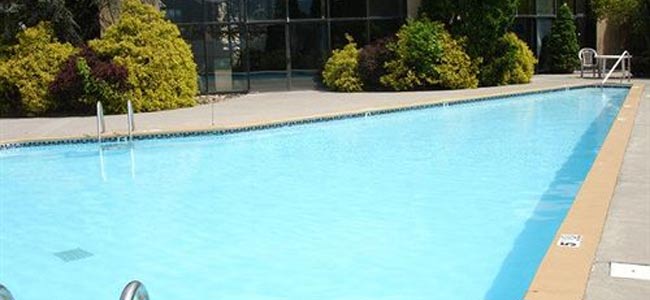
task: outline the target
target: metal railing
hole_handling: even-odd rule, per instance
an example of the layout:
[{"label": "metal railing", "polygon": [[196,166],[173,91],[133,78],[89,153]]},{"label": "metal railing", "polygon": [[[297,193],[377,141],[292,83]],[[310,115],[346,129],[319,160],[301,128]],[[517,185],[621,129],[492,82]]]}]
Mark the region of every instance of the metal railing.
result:
[{"label": "metal railing", "polygon": [[9,291],[4,285],[0,284],[0,300],[14,300],[13,296],[12,295]]},{"label": "metal railing", "polygon": [[[601,83],[601,87],[604,86],[604,85],[616,69],[616,68],[620,63],[621,65],[621,72],[622,70],[621,82],[622,84],[623,79],[628,79],[628,82],[631,78],[631,73],[629,70],[631,63],[631,56],[627,50],[626,49],[619,57],[615,63],[602,81]],[[626,66],[627,63],[627,68]]]},{"label": "metal railing", "polygon": [[101,134],[105,132],[105,124],[103,107],[100,101],[98,101],[96,106],[97,112],[96,123],[97,129],[97,142],[101,144]]},{"label": "metal railing", "polygon": [[132,139],[132,135],[134,128],[135,130],[134,121],[134,115],[131,101],[129,100],[128,99],[127,106],[127,111],[128,133],[129,141],[133,140]]},{"label": "metal railing", "polygon": [[[150,299],[146,290],[143,284],[139,281],[133,280],[126,285],[121,294],[120,300],[148,300]],[[9,291],[4,285],[0,284],[0,300],[14,300],[12,295]]]},{"label": "metal railing", "polygon": [[123,290],[120,297],[120,300],[149,300],[148,294],[144,286],[140,281],[135,280],[128,283]]}]

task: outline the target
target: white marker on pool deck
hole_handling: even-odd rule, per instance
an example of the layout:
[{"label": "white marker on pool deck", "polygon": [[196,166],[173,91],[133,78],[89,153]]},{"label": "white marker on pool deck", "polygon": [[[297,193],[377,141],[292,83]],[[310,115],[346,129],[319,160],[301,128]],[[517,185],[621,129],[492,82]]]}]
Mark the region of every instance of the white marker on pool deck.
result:
[{"label": "white marker on pool deck", "polygon": [[610,276],[612,277],[632,279],[646,280],[650,280],[650,266],[646,265],[633,264],[625,263],[611,262],[610,267]]}]

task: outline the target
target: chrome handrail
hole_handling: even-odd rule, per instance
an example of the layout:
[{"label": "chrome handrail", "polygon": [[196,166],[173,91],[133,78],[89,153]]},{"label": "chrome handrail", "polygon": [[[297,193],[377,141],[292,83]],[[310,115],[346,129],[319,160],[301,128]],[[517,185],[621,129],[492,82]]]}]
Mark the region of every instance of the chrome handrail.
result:
[{"label": "chrome handrail", "polygon": [[130,100],[128,100],[127,103],[127,112],[128,132],[129,140],[132,140],[132,133],[135,127],[134,124],[134,116],[133,111],[132,104]]},{"label": "chrome handrail", "polygon": [[15,300],[10,292],[4,285],[0,284],[0,300]]},{"label": "chrome handrail", "polygon": [[[605,77],[601,83],[601,87],[602,87],[613,73],[618,65],[619,64],[625,59],[629,59],[629,53],[626,49],[619,57],[611,69]],[[623,73],[623,77],[621,79],[621,83],[623,79],[624,78],[628,78],[628,80],[631,78],[631,75],[628,77],[627,70],[625,66],[625,62],[621,65],[621,69]]]},{"label": "chrome handrail", "polygon": [[103,107],[100,101],[98,101],[96,105],[97,114],[96,112],[97,139],[98,143],[101,143],[101,134],[105,132],[105,124]]},{"label": "chrome handrail", "polygon": [[126,285],[121,294],[120,300],[149,300],[148,294],[143,284],[137,280],[133,280]]}]

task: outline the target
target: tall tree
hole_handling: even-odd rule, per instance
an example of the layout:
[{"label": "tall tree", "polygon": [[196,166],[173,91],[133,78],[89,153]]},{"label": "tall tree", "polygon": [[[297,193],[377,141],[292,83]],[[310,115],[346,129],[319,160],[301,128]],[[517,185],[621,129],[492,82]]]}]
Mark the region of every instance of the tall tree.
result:
[{"label": "tall tree", "polygon": [[571,10],[566,3],[559,8],[557,16],[552,25],[550,34],[547,40],[547,44],[544,48],[545,64],[545,69],[552,73],[572,73],[579,65],[578,55],[579,47],[576,32],[576,27]]},{"label": "tall tree", "polygon": [[63,42],[69,42],[75,44],[79,44],[86,40],[94,38],[99,35],[98,11],[98,3],[104,0],[15,0],[4,2],[0,7],[0,19],[2,19],[2,32],[0,39],[4,45],[16,43],[16,34],[25,28],[34,26],[42,21],[47,21],[52,24],[56,37]]}]

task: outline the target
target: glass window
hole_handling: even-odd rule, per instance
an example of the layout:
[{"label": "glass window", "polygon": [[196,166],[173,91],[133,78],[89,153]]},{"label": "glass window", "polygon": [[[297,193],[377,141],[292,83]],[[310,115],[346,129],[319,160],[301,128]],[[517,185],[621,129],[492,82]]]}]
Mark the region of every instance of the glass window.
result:
[{"label": "glass window", "polygon": [[286,18],[286,0],[248,0],[247,4],[248,20],[263,20],[278,19],[282,19]]},{"label": "glass window", "polygon": [[370,21],[370,40],[373,41],[377,39],[393,36],[399,29],[403,22],[401,19],[396,19],[392,20],[384,20]]},{"label": "glass window", "polygon": [[539,55],[541,52],[543,39],[550,33],[552,24],[552,19],[548,18],[538,18],[536,24],[536,53]]},{"label": "glass window", "polygon": [[205,0],[205,9],[207,12],[207,22],[239,22],[243,20],[241,10],[243,1],[237,0]]},{"label": "glass window", "polygon": [[341,17],[366,17],[366,0],[330,0],[330,14],[332,18]]},{"label": "glass window", "polygon": [[[178,27],[181,33],[182,38],[190,45],[192,50],[195,62],[197,65],[199,75],[203,75],[206,69],[206,65],[204,47],[204,32],[201,25],[179,25]],[[205,86],[204,77],[200,76],[199,82],[200,90],[203,94],[205,91]]]},{"label": "glass window", "polygon": [[331,23],[331,44],[332,49],[337,49],[341,48],[348,43],[345,37],[346,34],[350,34],[352,36],[359,47],[367,44],[368,40],[367,32],[366,21],[337,21]]},{"label": "glass window", "polygon": [[586,0],[575,0],[575,13],[578,14],[583,14],[587,12],[586,9]]},{"label": "glass window", "polygon": [[283,24],[266,25],[249,25],[248,38],[249,55],[250,77],[250,85],[252,90],[264,91],[277,90],[287,90],[286,72],[287,66],[286,62],[285,25]]},{"label": "glass window", "polygon": [[531,15],[535,14],[535,1],[533,0],[520,0],[519,3],[517,13],[520,15]]},{"label": "glass window", "polygon": [[326,23],[304,23],[292,24],[290,28],[292,73],[291,71],[291,85],[292,89],[314,89],[317,85],[317,81],[315,81],[315,76],[325,60],[327,51],[327,30]]},{"label": "glass window", "polygon": [[569,0],[571,1],[566,1],[566,2],[571,9],[572,13],[575,14],[584,14],[585,12],[585,0]]},{"label": "glass window", "polygon": [[555,14],[555,0],[536,0],[536,10],[537,14],[546,15]]},{"label": "glass window", "polygon": [[164,10],[166,17],[175,23],[195,23],[203,21],[203,9],[202,0],[167,0],[165,2],[165,6]]},{"label": "glass window", "polygon": [[402,8],[403,2],[400,0],[370,0],[369,4],[370,6],[370,16],[402,16]]},{"label": "glass window", "polygon": [[321,18],[326,10],[323,8],[327,0],[289,0],[289,14],[290,18]]},{"label": "glass window", "polygon": [[535,19],[531,18],[516,18],[513,24],[512,31],[517,34],[518,37],[527,43],[532,51],[534,52],[535,46],[535,37],[534,39],[535,34],[534,25]]},{"label": "glass window", "polygon": [[245,74],[243,48],[244,39],[237,24],[213,25],[209,26],[206,35],[206,64],[207,70],[206,75],[207,93],[238,91],[247,89],[247,80],[240,75]]}]

